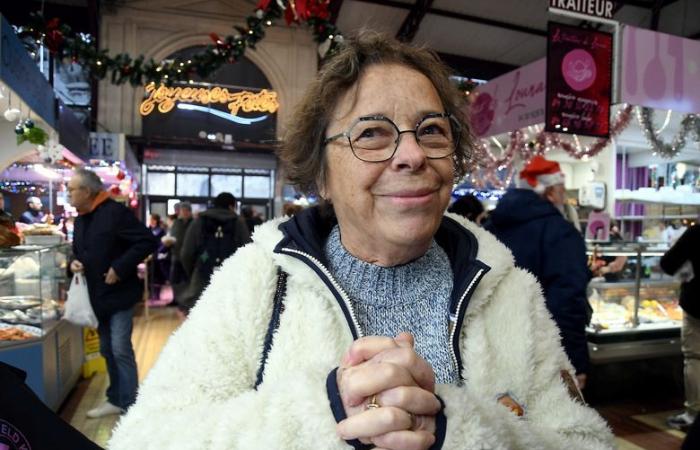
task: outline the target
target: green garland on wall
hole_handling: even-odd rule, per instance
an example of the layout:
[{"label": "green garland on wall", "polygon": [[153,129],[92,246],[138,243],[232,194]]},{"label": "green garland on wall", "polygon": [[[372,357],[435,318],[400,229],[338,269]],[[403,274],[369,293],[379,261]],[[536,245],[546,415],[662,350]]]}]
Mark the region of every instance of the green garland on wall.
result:
[{"label": "green garland on wall", "polygon": [[158,62],[143,56],[132,57],[124,52],[110,57],[108,49],[97,49],[93,38],[88,34],[74,32],[71,27],[56,18],[47,21],[40,13],[33,13],[31,25],[16,28],[18,36],[22,39],[29,52],[36,55],[41,45],[45,45],[51,54],[62,60],[69,60],[79,64],[87,70],[93,78],[100,80],[106,79],[117,85],[128,83],[135,86],[141,86],[151,82],[168,84],[189,81],[194,74],[204,79],[226,63],[234,63],[240,59],[248,48],[255,49],[255,45],[265,37],[267,27],[273,26],[283,16],[288,26],[294,23],[311,27],[315,42],[325,43],[329,46],[325,56],[332,54],[343,40],[342,34],[330,20],[328,8],[330,0],[260,0],[254,14],[246,18],[246,26],[233,26],[237,33],[222,37],[214,33],[209,34],[212,42],[202,51],[185,60],[167,60]]}]

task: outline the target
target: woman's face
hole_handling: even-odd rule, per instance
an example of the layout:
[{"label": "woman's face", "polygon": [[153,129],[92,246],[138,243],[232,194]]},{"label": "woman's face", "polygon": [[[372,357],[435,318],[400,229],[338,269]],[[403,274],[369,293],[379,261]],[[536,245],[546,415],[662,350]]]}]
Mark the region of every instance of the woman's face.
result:
[{"label": "woman's face", "polygon": [[[451,156],[439,159],[427,159],[423,149],[417,144],[414,133],[401,133],[397,151],[390,160],[382,162],[364,162],[354,156],[346,138],[339,138],[327,144],[327,174],[325,186],[321,189],[323,196],[332,202],[340,226],[343,245],[356,257],[381,265],[393,265],[403,263],[420,256],[426,251],[439,225],[449,200],[453,182],[454,164]],[[399,65],[380,64],[369,67],[354,86],[339,101],[333,113],[325,137],[345,132],[357,118],[372,115],[382,115],[393,121],[400,130],[414,130],[418,122],[429,113],[445,113],[437,91],[427,77],[412,69]]]}]

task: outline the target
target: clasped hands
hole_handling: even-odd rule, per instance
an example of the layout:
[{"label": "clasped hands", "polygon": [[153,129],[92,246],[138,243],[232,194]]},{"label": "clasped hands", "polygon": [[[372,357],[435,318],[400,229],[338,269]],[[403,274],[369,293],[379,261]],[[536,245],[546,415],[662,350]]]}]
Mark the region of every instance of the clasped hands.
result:
[{"label": "clasped hands", "polygon": [[[400,333],[396,338],[372,336],[361,338],[355,341],[344,355],[337,373],[337,383],[347,417],[337,425],[337,432],[344,440],[359,439],[362,443],[375,445],[377,449],[388,449],[421,450],[428,449],[435,441],[435,416],[442,406],[434,394],[435,378],[432,367],[415,352],[413,336],[408,333]],[[380,407],[366,408],[370,402],[376,403]]]}]

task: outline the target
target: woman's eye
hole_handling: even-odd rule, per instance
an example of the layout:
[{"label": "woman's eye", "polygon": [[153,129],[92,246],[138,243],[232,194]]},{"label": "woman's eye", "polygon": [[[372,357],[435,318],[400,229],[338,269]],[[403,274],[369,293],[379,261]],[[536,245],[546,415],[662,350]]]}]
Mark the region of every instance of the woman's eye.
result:
[{"label": "woman's eye", "polygon": [[419,135],[447,135],[446,129],[442,126],[438,124],[428,124],[421,127],[419,131]]},{"label": "woman's eye", "polygon": [[355,139],[377,139],[384,138],[391,134],[391,132],[382,127],[369,127],[359,131],[359,133]]},{"label": "woman's eye", "polygon": [[371,128],[362,130],[358,137],[359,139],[366,138],[370,138],[374,137],[378,134],[377,133],[376,129]]}]

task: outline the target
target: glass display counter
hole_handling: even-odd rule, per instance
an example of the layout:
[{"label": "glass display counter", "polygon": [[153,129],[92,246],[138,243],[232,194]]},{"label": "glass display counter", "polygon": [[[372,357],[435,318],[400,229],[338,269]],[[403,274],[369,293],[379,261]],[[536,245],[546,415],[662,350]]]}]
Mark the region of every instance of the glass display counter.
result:
[{"label": "glass display counter", "polygon": [[662,272],[658,262],[666,250],[640,244],[620,244],[605,246],[589,247],[587,252],[592,264],[603,262],[612,267],[615,260],[622,268],[616,272],[593,278],[589,284],[589,302],[593,310],[592,319],[587,331],[591,361],[597,363],[668,356],[680,353],[680,331],[683,314],[678,302],[680,289],[680,282]]},{"label": "glass display counter", "polygon": [[57,409],[79,377],[83,357],[81,328],[61,320],[69,281],[67,275],[70,252],[70,245],[39,246],[26,245],[0,250],[0,360],[19,368],[27,372],[27,383],[50,408]]}]

